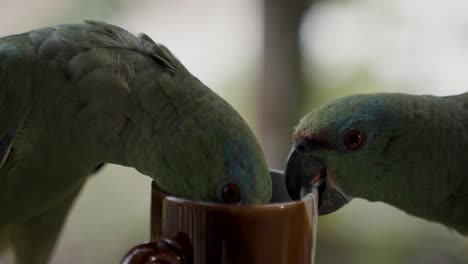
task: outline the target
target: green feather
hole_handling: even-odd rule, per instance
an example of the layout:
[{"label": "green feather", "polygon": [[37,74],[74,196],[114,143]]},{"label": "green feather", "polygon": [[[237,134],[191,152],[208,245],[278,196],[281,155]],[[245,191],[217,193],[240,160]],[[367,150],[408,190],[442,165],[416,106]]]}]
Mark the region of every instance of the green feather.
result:
[{"label": "green feather", "polygon": [[[468,233],[468,164],[466,160],[468,149],[468,93],[449,97],[421,96],[402,94],[376,94],[358,95],[342,98],[318,107],[302,119],[296,129],[296,137],[319,137],[328,143],[327,147],[315,150],[314,155],[323,160],[336,182],[348,195],[391,204],[413,215],[442,223],[463,233]],[[349,129],[357,129],[365,135],[363,146],[356,150],[348,150],[344,144],[344,132]]]},{"label": "green feather", "polygon": [[119,27],[100,22],[88,21],[83,24],[71,24],[45,28],[0,39],[0,138],[12,131],[18,131],[10,153],[0,171],[0,239],[13,241],[19,264],[44,264],[49,257],[71,203],[82,185],[98,164],[113,163],[133,167],[154,179],[164,191],[187,199],[222,202],[221,189],[228,182],[234,182],[240,187],[242,202],[246,204],[269,202],[271,195],[271,181],[265,160],[253,133],[238,113],[225,101],[193,76],[167,48],[155,42],[145,35],[138,37]]}]

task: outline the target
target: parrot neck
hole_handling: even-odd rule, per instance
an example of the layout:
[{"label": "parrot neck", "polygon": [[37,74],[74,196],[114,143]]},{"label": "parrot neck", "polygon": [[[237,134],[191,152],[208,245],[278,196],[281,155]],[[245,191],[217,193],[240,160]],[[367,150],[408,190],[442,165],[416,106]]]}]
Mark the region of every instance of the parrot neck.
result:
[{"label": "parrot neck", "polygon": [[[176,171],[189,170],[188,166],[181,166],[184,160],[188,163],[194,158],[191,153],[200,152],[201,141],[215,142],[214,135],[209,132],[221,130],[212,128],[222,124],[221,120],[229,120],[227,116],[234,118],[238,115],[224,100],[198,81],[193,80],[189,83],[186,79],[187,83],[179,83],[171,85],[155,85],[150,88],[158,92],[155,97],[150,95],[139,97],[135,105],[131,105],[123,111],[129,116],[119,117],[118,121],[110,121],[114,126],[118,136],[103,149],[105,162],[131,167],[158,181],[158,175],[172,174]],[[140,91],[142,94],[149,91]]]},{"label": "parrot neck", "polygon": [[439,222],[449,227],[454,229],[460,233],[464,235],[468,235],[468,212],[467,208],[468,200],[468,195],[465,193],[457,192],[451,196],[438,207],[435,215],[434,216],[434,220]]},{"label": "parrot neck", "polygon": [[446,226],[451,229],[453,229],[463,235],[468,235],[468,212],[467,208],[468,200],[468,182],[465,180],[464,184],[450,195],[440,202],[421,205],[423,204],[409,206],[406,204],[393,204],[393,205],[402,209],[408,213],[408,214],[432,221],[438,222]]}]

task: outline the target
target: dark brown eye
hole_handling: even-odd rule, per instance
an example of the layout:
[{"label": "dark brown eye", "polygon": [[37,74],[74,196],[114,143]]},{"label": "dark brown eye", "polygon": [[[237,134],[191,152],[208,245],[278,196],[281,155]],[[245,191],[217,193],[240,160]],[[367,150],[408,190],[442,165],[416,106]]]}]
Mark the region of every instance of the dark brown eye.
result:
[{"label": "dark brown eye", "polygon": [[361,147],[362,144],[364,140],[364,138],[361,132],[357,130],[353,129],[349,129],[351,130],[346,131],[344,135],[344,143],[347,149],[351,150],[355,150]]},{"label": "dark brown eye", "polygon": [[241,198],[240,190],[238,185],[234,183],[228,183],[222,188],[221,193],[222,198],[225,203],[236,203],[240,202]]}]

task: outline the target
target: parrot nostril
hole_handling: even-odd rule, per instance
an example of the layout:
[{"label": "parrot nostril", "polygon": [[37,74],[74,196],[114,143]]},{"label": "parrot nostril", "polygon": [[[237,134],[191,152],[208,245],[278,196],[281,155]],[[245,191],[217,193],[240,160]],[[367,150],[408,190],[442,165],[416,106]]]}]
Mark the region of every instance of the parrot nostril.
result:
[{"label": "parrot nostril", "polygon": [[301,154],[304,154],[308,152],[310,148],[308,147],[308,143],[305,139],[301,139],[297,141],[296,141],[294,145],[294,150]]},{"label": "parrot nostril", "polygon": [[301,153],[305,152],[306,149],[304,145],[300,145],[296,147],[296,150]]}]

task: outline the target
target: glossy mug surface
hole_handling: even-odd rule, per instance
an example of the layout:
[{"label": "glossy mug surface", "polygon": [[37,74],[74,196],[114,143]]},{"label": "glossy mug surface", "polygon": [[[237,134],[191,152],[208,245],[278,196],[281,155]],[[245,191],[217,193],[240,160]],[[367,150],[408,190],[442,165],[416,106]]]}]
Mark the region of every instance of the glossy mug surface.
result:
[{"label": "glossy mug surface", "polygon": [[315,188],[301,200],[292,202],[289,197],[284,186],[284,176],[280,172],[272,171],[273,189],[272,203],[260,205],[244,205],[240,206],[190,201],[170,196],[160,191],[154,183],[152,190],[151,221],[151,243],[144,244],[136,247],[129,252],[122,263],[131,264],[168,263],[203,264],[232,264],[236,263],[263,264],[314,264],[317,219],[318,215],[317,204],[317,192]]}]

